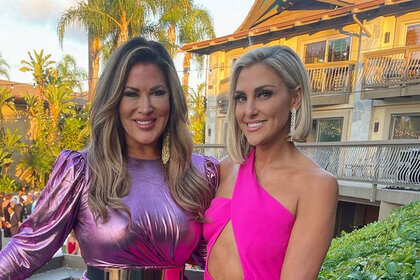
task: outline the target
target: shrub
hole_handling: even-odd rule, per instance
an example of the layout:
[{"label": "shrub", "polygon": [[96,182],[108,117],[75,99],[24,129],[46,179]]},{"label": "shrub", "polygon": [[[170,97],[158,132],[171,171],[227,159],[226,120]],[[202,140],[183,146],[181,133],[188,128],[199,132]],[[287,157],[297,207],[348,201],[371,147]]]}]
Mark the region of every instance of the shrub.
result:
[{"label": "shrub", "polygon": [[333,239],[332,243],[322,267],[318,279],[351,280],[357,279],[364,280],[386,279],[389,280],[416,280],[420,279],[420,252],[419,248],[420,236],[420,201],[417,201],[393,211],[387,219],[370,224],[361,229],[348,233],[343,232],[341,237]]}]

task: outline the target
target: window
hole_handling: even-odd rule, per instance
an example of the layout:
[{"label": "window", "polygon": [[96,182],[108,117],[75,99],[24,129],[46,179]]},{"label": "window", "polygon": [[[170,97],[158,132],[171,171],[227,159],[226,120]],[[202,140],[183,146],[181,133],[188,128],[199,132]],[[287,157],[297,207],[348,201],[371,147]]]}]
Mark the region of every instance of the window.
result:
[{"label": "window", "polygon": [[[349,59],[350,47],[350,36],[345,38],[337,39],[325,41],[318,42],[305,45],[305,64],[316,63],[321,63],[326,61],[330,62],[339,61],[344,61]],[[327,54],[326,49],[328,45]]]},{"label": "window", "polygon": [[342,135],[343,122],[343,118],[331,118],[327,119],[314,119],[313,121],[311,134],[308,140],[313,140],[317,142],[337,142],[341,141]]},{"label": "window", "polygon": [[414,113],[412,114],[395,114],[391,115],[391,122],[390,139],[420,139],[420,113]]},{"label": "window", "polygon": [[321,41],[323,42],[319,42],[305,45],[305,64],[316,63],[320,63],[324,62],[325,55],[326,41]]},{"label": "window", "polygon": [[406,46],[420,44],[420,24],[418,24],[416,25],[408,26],[407,29],[406,42]]},{"label": "window", "polygon": [[328,62],[341,61],[345,61],[349,59],[350,39],[348,36],[347,38],[345,38],[334,40],[329,41],[328,54]]}]

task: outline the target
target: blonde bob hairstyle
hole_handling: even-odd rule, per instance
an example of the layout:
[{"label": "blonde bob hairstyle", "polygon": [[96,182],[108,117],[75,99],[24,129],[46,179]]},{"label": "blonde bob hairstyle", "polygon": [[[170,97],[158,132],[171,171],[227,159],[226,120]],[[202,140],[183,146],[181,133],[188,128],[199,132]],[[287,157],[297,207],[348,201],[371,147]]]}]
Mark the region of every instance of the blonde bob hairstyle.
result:
[{"label": "blonde bob hairstyle", "polygon": [[242,133],[236,120],[235,116],[236,102],[234,98],[237,82],[242,69],[258,63],[262,64],[274,70],[286,85],[290,94],[295,94],[296,87],[300,86],[302,94],[302,102],[296,113],[296,124],[294,132],[290,136],[291,141],[301,142],[306,140],[310,131],[312,119],[311,114],[311,109],[310,88],[309,81],[305,67],[298,56],[293,50],[286,46],[269,46],[252,50],[246,53],[237,60],[233,69],[230,82],[229,101],[227,116],[228,127],[227,138],[227,148],[230,158],[237,163],[243,163],[246,157],[250,152],[252,148]]},{"label": "blonde bob hairstyle", "polygon": [[171,57],[164,47],[159,43],[139,37],[135,37],[128,40],[113,52],[98,82],[90,110],[91,139],[88,148],[87,158],[89,170],[89,195],[88,202],[97,222],[100,217],[104,223],[108,220],[108,214],[107,207],[124,211],[129,217],[129,225],[131,225],[131,214],[128,207],[120,199],[129,193],[131,186],[131,179],[126,167],[126,158],[127,154],[124,130],[119,117],[119,105],[130,70],[135,65],[141,63],[153,63],[161,69],[165,77],[169,91],[170,105],[170,116],[164,132],[160,137],[159,142],[161,149],[164,136],[168,133],[170,134],[170,158],[168,163],[164,165],[166,179],[172,196],[179,206],[190,212],[195,219],[200,221],[204,220],[204,212],[210,204],[215,193],[192,164],[192,157],[193,143],[187,127],[187,107],[184,93]]}]

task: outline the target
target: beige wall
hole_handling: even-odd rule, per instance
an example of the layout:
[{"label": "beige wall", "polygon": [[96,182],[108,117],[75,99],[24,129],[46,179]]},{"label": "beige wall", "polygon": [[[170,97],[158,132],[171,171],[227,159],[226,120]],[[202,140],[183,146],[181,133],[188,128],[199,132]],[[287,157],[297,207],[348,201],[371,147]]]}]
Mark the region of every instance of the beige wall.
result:
[{"label": "beige wall", "polygon": [[[372,114],[372,120],[370,126],[371,135],[370,140],[388,140],[389,138],[391,127],[391,118],[392,114],[407,113],[420,113],[420,100],[416,101],[413,100],[412,102],[403,101],[397,102],[392,102],[377,101]],[[378,132],[373,132],[374,122],[379,121],[379,127]]]},{"label": "beige wall", "polygon": [[[349,60],[356,61],[358,57],[361,63],[364,60],[363,53],[396,47],[405,46],[405,40],[408,25],[420,23],[420,11],[416,11],[397,16],[381,16],[368,21],[363,21],[363,24],[372,35],[370,38],[363,34],[360,51],[358,48],[360,28],[355,22],[339,29],[335,29],[325,30],[311,34],[309,33],[289,38],[282,38],[244,48],[239,48],[225,52],[221,51],[210,54],[209,68],[213,70],[209,75],[209,88],[208,93],[217,95],[221,93],[220,81],[229,77],[231,73],[232,60],[239,57],[244,53],[250,50],[263,46],[283,44],[288,46],[295,50],[301,58],[304,58],[305,53],[305,44],[325,40],[341,38],[349,36],[351,40],[350,53]],[[414,98],[396,102],[394,101],[379,102],[374,101],[370,120],[366,121],[370,123],[369,134],[369,140],[387,140],[389,134],[391,114],[403,112],[420,112],[420,100]],[[354,91],[350,96],[348,103],[343,105],[323,106],[314,107],[313,112],[314,118],[324,118],[341,116],[344,118],[343,129],[343,140],[348,140],[349,138],[353,115]],[[224,116],[217,113],[216,134],[217,143],[223,143]],[[354,82],[353,91],[356,87],[356,83],[360,83],[361,71],[359,71],[359,75],[355,78]],[[378,132],[373,132],[373,127],[376,120],[380,123]],[[385,42],[385,32],[389,32],[389,42]],[[223,87],[223,93],[227,89]]]}]

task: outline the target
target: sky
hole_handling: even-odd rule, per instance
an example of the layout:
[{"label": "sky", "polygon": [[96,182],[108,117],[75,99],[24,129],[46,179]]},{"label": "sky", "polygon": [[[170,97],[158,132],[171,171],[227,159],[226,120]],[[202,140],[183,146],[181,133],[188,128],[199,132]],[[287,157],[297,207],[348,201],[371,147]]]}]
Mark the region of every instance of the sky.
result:
[{"label": "sky", "polygon": [[[51,60],[58,61],[66,54],[70,54],[76,59],[78,66],[83,68],[87,71],[88,66],[87,45],[87,35],[85,30],[78,26],[72,26],[67,29],[61,49],[56,31],[58,19],[65,10],[75,5],[77,1],[73,0],[0,0],[0,53],[2,57],[10,66],[9,72],[10,80],[22,83],[33,83],[33,79],[31,73],[24,73],[18,70],[22,67],[21,60],[29,60],[28,50],[32,53],[35,50],[39,51],[44,48],[44,54],[52,54]],[[255,0],[195,0],[195,3],[207,8],[212,16],[217,37],[232,34],[238,28],[245,18]],[[182,57],[178,56],[175,60],[176,65],[180,75],[182,71]],[[198,77],[191,76],[193,81]],[[7,79],[4,77],[0,77],[0,79]]]}]

